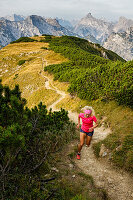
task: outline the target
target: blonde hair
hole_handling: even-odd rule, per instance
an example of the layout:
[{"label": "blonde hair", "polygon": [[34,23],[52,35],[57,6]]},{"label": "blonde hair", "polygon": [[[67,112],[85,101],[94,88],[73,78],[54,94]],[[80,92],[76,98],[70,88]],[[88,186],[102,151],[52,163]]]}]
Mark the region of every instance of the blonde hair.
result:
[{"label": "blonde hair", "polygon": [[92,110],[92,111],[91,115],[95,115],[95,113],[94,109],[90,106],[86,106],[81,109],[84,113],[85,110]]}]

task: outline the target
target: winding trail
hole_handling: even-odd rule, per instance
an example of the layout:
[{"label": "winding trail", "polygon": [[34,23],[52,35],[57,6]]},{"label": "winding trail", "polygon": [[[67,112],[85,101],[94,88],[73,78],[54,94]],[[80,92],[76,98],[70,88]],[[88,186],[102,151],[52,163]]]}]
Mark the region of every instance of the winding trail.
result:
[{"label": "winding trail", "polygon": [[[102,126],[95,129],[95,133],[93,137],[92,142],[89,148],[84,146],[81,153],[81,160],[74,160],[75,163],[83,172],[92,176],[95,182],[95,185],[106,190],[108,194],[109,197],[113,200],[133,200],[133,179],[132,175],[129,174],[112,166],[111,165],[107,159],[96,159],[96,158],[93,151],[92,144],[102,140],[107,137],[107,135],[111,133],[111,132],[110,128],[106,129]],[[47,108],[49,109],[52,108],[53,111],[58,111],[55,107],[57,103],[63,100],[67,95],[65,92],[59,90],[54,86],[52,84],[51,80],[47,77],[42,74],[39,74],[45,78],[45,85],[46,89],[54,90],[55,91],[59,94],[60,94],[60,98],[51,105]],[[69,110],[68,113],[69,118],[74,122],[77,123],[78,115],[78,113],[74,113]],[[47,61],[43,59],[42,62],[42,66],[44,69],[44,62],[46,62],[46,67],[47,65]]]}]

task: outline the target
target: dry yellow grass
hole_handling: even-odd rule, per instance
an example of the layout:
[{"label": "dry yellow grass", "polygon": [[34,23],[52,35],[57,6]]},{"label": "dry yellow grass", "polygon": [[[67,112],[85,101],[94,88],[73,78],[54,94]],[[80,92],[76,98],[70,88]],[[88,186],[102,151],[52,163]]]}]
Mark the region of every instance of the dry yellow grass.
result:
[{"label": "dry yellow grass", "polygon": [[87,105],[89,106],[89,102],[85,101],[87,100],[82,100],[79,98],[75,96],[74,97],[69,94],[64,99],[55,106],[58,108],[63,108],[67,110],[71,110],[73,112],[81,112],[81,108],[82,108]]},{"label": "dry yellow grass", "polygon": [[55,64],[57,64],[68,61],[68,59],[63,57],[62,55],[58,53],[57,55],[56,53],[52,51],[48,51],[51,52],[45,56],[47,57],[45,57],[47,61],[48,65]]},{"label": "dry yellow grass", "polygon": [[[65,60],[65,58],[51,51],[41,49],[41,47],[48,47],[48,43],[36,42],[31,42],[26,43],[18,43],[10,44],[2,49],[0,52],[0,64],[1,68],[0,71],[3,85],[7,84],[8,85],[12,88],[14,88],[15,84],[19,84],[20,88],[22,92],[22,97],[26,98],[27,100],[27,106],[31,108],[32,107],[36,105],[41,101],[47,106],[53,103],[60,96],[55,91],[51,90],[47,90],[45,87],[45,79],[41,76],[41,72],[43,72],[43,67],[42,61],[47,59],[46,58],[46,54],[48,57],[48,63],[59,63]],[[23,65],[19,66],[17,62],[21,60],[26,60],[26,61]],[[34,37],[39,39],[41,38],[36,37]],[[55,56],[55,61],[54,59]]]},{"label": "dry yellow grass", "polygon": [[45,39],[45,36],[34,36],[29,38],[39,41]]},{"label": "dry yellow grass", "polygon": [[97,115],[98,113],[102,118],[102,116],[106,116],[108,118],[104,121],[107,122],[108,122],[108,124],[111,128],[113,132],[119,133],[121,135],[121,139],[127,134],[132,133],[133,127],[132,121],[133,119],[133,114],[132,109],[129,108],[125,106],[118,106],[116,102],[112,101],[108,103],[103,103],[99,101],[93,101],[92,104],[93,105]]},{"label": "dry yellow grass", "polygon": [[30,107],[34,107],[34,106],[39,104],[41,102],[46,105],[48,106],[50,105],[57,100],[60,96],[61,95],[57,94],[52,90],[47,90],[43,87],[41,88],[40,88],[37,90],[33,92],[34,93],[30,95],[27,99],[27,107],[32,108]]}]

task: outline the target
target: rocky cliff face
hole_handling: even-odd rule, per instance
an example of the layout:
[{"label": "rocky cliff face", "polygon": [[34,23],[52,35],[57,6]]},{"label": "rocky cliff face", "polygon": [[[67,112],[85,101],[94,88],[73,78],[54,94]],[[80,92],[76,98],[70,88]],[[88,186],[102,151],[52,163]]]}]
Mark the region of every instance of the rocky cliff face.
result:
[{"label": "rocky cliff face", "polygon": [[77,35],[73,33],[60,25],[56,19],[44,19],[43,17],[35,15],[34,15],[27,17],[25,20],[21,21],[11,21],[4,19],[4,18],[0,20],[0,45],[5,46],[11,42],[19,38],[24,36],[26,37],[30,37],[36,35],[47,34],[56,35],[54,36],[69,35],[75,35],[75,36]]},{"label": "rocky cliff face", "polygon": [[131,27],[133,27],[133,20],[129,19],[127,19],[124,17],[120,17],[118,23],[115,24],[113,28],[112,32],[116,32],[115,33],[128,31],[130,28]]},{"label": "rocky cliff face", "polygon": [[111,32],[111,31],[113,24],[99,19],[94,18],[91,14],[92,13],[88,13],[87,16],[86,16],[80,20],[78,24],[75,26],[73,31],[81,36],[85,38],[89,37],[93,37],[94,38],[98,41],[99,41],[100,44],[104,44],[103,43],[107,37],[108,37]]},{"label": "rocky cliff face", "polygon": [[73,25],[70,21],[60,18],[62,19],[57,18],[56,19],[60,25],[68,29],[68,30],[72,30],[73,29]]},{"label": "rocky cliff face", "polygon": [[77,36],[88,40],[94,43],[98,43],[106,48],[111,50],[115,52],[122,57],[127,60],[133,59],[133,45],[132,34],[133,20],[127,19],[124,17],[120,17],[117,23],[108,22],[104,20],[97,19],[90,14],[89,12],[86,16],[79,21],[70,22],[66,20],[55,18],[57,19],[48,18],[47,20],[43,17],[35,15],[32,15],[26,18],[18,15],[8,16],[5,18],[0,18],[0,45],[5,46],[11,42],[21,37],[26,36],[28,37],[36,35],[47,34],[58,36],[64,35]]},{"label": "rocky cliff face", "polygon": [[103,46],[107,49],[111,50],[115,52],[123,58],[127,60],[132,60],[133,58],[133,27],[129,28],[126,32],[116,33],[112,33],[108,38],[104,44]]},{"label": "rocky cliff face", "polygon": [[33,25],[32,21],[30,21],[27,17],[27,19],[23,21],[17,22],[6,20],[1,20],[0,23],[0,44],[3,46],[5,46],[10,43],[10,42],[15,40],[21,37],[26,36],[28,37],[33,36],[38,34],[39,36],[40,34],[40,33],[38,29]]}]

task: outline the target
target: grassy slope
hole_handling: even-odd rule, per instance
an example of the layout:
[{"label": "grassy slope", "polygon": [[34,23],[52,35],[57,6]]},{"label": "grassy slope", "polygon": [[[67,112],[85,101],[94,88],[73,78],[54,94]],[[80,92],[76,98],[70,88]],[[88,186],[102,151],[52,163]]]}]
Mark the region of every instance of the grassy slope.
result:
[{"label": "grassy slope", "polygon": [[[53,91],[47,91],[44,86],[45,82],[45,80],[40,74],[40,70],[41,72],[43,67],[42,64],[42,59],[47,59],[48,63],[53,64],[62,62],[67,60],[58,54],[55,54],[54,52],[41,49],[41,47],[48,47],[47,43],[45,44],[41,42],[29,42],[27,43],[17,43],[11,44],[3,48],[0,52],[0,63],[1,69],[0,71],[3,84],[6,84],[13,88],[15,84],[19,84],[20,88],[22,92],[22,96],[27,99],[27,105],[28,107],[32,107],[37,104],[41,101],[48,106],[50,104],[55,101],[58,97],[59,95]],[[17,63],[21,60],[26,60],[25,64],[19,65]],[[34,37],[38,40],[43,38],[41,37],[37,37],[39,38]]]}]

